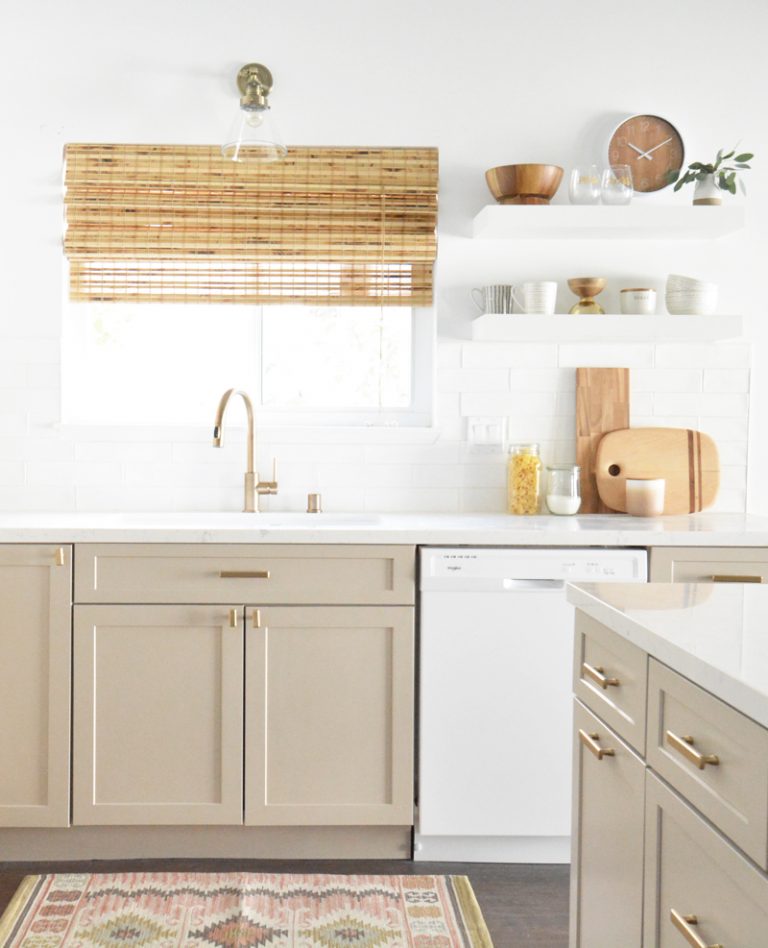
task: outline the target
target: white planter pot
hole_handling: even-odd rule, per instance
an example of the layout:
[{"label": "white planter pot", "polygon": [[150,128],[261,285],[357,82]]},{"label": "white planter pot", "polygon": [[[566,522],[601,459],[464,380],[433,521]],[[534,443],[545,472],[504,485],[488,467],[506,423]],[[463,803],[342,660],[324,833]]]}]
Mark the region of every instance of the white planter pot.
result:
[{"label": "white planter pot", "polygon": [[722,205],[722,191],[716,184],[715,176],[710,174],[706,176],[703,180],[697,181],[695,185],[693,201],[694,205]]}]

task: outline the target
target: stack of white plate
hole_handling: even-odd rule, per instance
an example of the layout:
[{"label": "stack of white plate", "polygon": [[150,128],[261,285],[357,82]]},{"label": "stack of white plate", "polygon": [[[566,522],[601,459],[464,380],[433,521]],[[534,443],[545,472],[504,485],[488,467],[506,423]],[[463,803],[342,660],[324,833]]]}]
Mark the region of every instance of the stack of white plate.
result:
[{"label": "stack of white plate", "polygon": [[666,287],[666,306],[669,313],[673,315],[708,315],[713,314],[717,306],[718,294],[718,286],[714,283],[706,282],[683,276],[673,274],[668,277]]}]

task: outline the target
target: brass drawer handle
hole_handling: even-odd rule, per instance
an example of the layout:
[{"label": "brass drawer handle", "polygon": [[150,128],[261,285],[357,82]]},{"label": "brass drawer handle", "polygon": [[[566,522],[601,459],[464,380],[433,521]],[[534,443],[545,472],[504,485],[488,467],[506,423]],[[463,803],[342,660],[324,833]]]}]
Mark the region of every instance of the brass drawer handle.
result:
[{"label": "brass drawer handle", "polygon": [[588,733],[581,729],[578,732],[581,743],[600,761],[605,757],[615,756],[615,751],[610,748],[602,748],[598,742],[599,733]]},{"label": "brass drawer handle", "polygon": [[582,663],[582,674],[590,678],[604,689],[606,689],[610,686],[620,686],[620,679],[613,677],[609,677],[604,674],[604,668],[601,666],[593,666],[586,662]]},{"label": "brass drawer handle", "polygon": [[712,582],[719,583],[763,583],[763,577],[760,575],[737,575],[715,574],[709,577]]},{"label": "brass drawer handle", "polygon": [[270,579],[270,570],[244,571],[236,571],[222,570],[220,573],[220,578],[239,578],[262,579]]},{"label": "brass drawer handle", "polygon": [[670,914],[671,921],[682,934],[693,948],[723,948],[723,944],[708,945],[692,927],[698,924],[698,918],[694,915],[689,915],[683,916],[674,909],[671,909]]},{"label": "brass drawer handle", "polygon": [[668,730],[664,733],[668,743],[688,760],[696,765],[700,770],[704,770],[706,765],[717,766],[720,762],[718,756],[713,754],[702,754],[696,750],[693,746],[695,742],[693,737],[685,735],[681,737]]}]

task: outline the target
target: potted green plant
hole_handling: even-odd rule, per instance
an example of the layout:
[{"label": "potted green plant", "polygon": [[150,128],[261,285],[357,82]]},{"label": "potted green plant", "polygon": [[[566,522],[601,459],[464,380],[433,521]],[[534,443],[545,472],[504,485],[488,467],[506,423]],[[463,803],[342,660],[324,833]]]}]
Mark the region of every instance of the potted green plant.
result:
[{"label": "potted green plant", "polygon": [[720,149],[713,163],[692,162],[682,175],[680,170],[670,173],[670,183],[675,182],[674,191],[678,191],[686,184],[695,182],[693,205],[722,205],[721,193],[725,191],[735,195],[737,182],[742,192],[746,193],[745,187],[739,172],[750,168],[749,162],[753,157],[753,153],[745,152],[737,155],[735,149],[727,153]]}]

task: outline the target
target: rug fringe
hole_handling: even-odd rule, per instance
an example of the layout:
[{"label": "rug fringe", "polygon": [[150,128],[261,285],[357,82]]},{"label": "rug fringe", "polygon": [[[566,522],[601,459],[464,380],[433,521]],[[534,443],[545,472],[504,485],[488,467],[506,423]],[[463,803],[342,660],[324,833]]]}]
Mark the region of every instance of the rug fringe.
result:
[{"label": "rug fringe", "polygon": [[471,941],[471,948],[493,948],[493,944],[471,884],[467,876],[451,876],[450,878],[464,919],[468,935]]},{"label": "rug fringe", "polygon": [[30,897],[41,877],[37,875],[28,875],[23,879],[7,907],[0,918],[0,946],[4,946],[9,943],[10,937],[27,904]]}]

